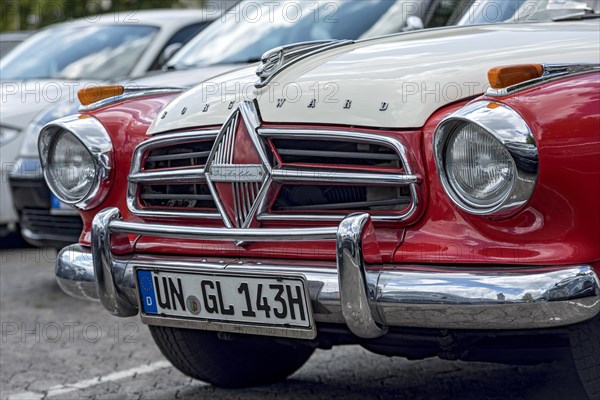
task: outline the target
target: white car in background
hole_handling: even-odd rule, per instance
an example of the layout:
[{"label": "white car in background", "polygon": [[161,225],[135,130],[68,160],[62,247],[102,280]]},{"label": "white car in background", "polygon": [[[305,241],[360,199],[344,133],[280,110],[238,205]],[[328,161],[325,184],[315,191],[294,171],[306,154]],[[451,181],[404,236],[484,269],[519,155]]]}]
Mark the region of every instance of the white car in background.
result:
[{"label": "white car in background", "polygon": [[25,40],[35,32],[33,31],[20,31],[17,32],[0,33],[0,58],[4,57],[10,51],[15,47]]},{"label": "white car in background", "polygon": [[26,40],[0,60],[1,105],[0,122],[0,151],[1,169],[0,192],[0,233],[12,230],[17,220],[8,187],[8,175],[14,168],[14,162],[21,146],[24,130],[34,117],[50,104],[59,103],[67,99],[74,100],[78,89],[86,85],[95,85],[126,78],[137,78],[153,70],[160,70],[167,59],[186,42],[214,19],[221,15],[221,11],[196,9],[176,10],[164,10],[112,13],[88,17],[47,27]]}]

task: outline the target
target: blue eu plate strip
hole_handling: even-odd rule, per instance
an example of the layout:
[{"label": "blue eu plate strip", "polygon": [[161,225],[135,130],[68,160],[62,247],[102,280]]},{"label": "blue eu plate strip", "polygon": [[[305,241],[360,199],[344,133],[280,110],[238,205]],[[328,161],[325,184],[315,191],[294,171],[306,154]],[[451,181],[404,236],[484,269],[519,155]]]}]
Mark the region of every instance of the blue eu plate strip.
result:
[{"label": "blue eu plate strip", "polygon": [[152,274],[150,271],[138,270],[137,272],[139,285],[140,295],[144,312],[147,314],[158,314],[157,306],[154,287],[153,282]]},{"label": "blue eu plate strip", "polygon": [[52,193],[50,197],[51,203],[51,208],[56,209],[60,209],[61,207],[61,203],[59,199],[53,194]]}]

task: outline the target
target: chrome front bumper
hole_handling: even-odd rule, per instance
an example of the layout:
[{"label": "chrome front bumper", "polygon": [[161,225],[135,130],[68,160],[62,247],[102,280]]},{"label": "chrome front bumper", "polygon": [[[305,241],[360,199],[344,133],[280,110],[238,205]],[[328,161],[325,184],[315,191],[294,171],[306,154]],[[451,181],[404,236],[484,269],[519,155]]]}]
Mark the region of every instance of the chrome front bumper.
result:
[{"label": "chrome front bumper", "polygon": [[[237,229],[188,227],[131,223],[122,221],[116,207],[99,212],[93,222],[91,251],[75,244],[60,251],[56,267],[56,275],[60,286],[68,295],[89,300],[99,300],[109,312],[118,316],[131,316],[138,313],[138,297],[133,272],[133,266],[190,268],[206,271],[226,270],[251,273],[264,272],[304,274],[308,283],[316,323],[346,324],[355,335],[364,338],[374,338],[384,335],[391,326],[446,329],[524,329],[564,326],[588,320],[600,313],[600,280],[590,265],[582,265],[536,268],[520,268],[496,266],[487,273],[484,268],[461,268],[438,265],[426,272],[415,265],[398,265],[366,264],[362,249],[369,247],[370,260],[377,245],[369,214],[356,214],[346,217],[337,228],[297,229]],[[335,240],[337,244],[337,262],[256,260],[225,260],[139,255],[118,258],[110,252],[111,236],[128,234],[204,240],[278,241]]]}]

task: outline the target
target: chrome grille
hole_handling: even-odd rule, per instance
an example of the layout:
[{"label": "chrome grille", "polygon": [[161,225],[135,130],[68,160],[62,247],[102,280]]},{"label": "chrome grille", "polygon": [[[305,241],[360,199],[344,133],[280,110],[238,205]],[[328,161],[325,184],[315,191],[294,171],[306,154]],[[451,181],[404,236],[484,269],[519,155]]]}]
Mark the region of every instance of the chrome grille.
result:
[{"label": "chrome grille", "polygon": [[218,131],[210,130],[205,130],[161,135],[150,139],[139,145],[134,152],[129,179],[127,201],[129,209],[137,215],[151,217],[168,217],[174,214],[185,217],[220,218],[215,203],[204,177],[204,166],[209,155]]},{"label": "chrome grille", "polygon": [[[214,185],[230,185],[230,192],[221,194],[230,198],[231,223],[238,227],[248,227],[255,217],[258,221],[299,221],[303,220],[338,221],[351,212],[366,211],[370,213],[374,221],[402,222],[409,220],[415,214],[420,202],[420,175],[413,170],[402,142],[394,137],[375,133],[314,129],[272,128],[255,128],[238,112],[232,115],[220,131],[199,131],[160,135],[146,141],[136,148],[129,178],[128,205],[133,214],[142,216],[169,217],[224,218],[224,206],[221,199],[217,199]],[[234,152],[239,129],[253,130],[253,140],[257,140],[266,152],[262,162],[268,172],[265,178],[228,178],[223,171],[231,173],[238,168],[261,167],[257,165],[238,164]],[[206,176],[220,176],[216,182]]]},{"label": "chrome grille", "polygon": [[279,184],[277,194],[271,205],[264,205],[258,220],[303,220],[310,219],[339,221],[350,212],[369,211],[375,221],[403,221],[415,214],[419,200],[419,176],[414,173],[408,161],[404,145],[396,139],[388,136],[369,133],[327,130],[260,128],[257,133],[269,142],[274,155],[275,166],[272,172],[274,181]]}]

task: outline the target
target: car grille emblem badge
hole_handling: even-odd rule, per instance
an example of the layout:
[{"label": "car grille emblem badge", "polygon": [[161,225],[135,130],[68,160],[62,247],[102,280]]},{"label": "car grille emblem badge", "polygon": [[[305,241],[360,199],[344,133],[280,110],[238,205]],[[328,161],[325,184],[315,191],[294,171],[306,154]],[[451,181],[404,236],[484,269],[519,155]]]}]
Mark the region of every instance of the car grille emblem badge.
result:
[{"label": "car grille emblem badge", "polygon": [[205,175],[213,197],[227,227],[246,228],[257,225],[256,216],[267,191],[270,180],[270,167],[263,144],[256,131],[259,123],[256,111],[252,102],[242,102],[222,127],[216,139],[206,164]]}]

